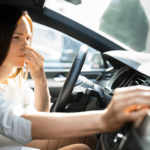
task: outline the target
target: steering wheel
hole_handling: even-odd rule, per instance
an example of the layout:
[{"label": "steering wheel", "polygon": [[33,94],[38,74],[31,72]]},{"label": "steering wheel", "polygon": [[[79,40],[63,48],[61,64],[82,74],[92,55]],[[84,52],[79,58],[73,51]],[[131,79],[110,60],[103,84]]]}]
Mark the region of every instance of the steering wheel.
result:
[{"label": "steering wheel", "polygon": [[62,89],[61,90],[58,98],[54,107],[53,112],[62,112],[64,111],[67,104],[69,100],[69,99],[74,87],[79,75],[85,60],[88,50],[88,46],[86,45],[82,45],[79,50],[76,56],[69,73],[68,74],[68,75]]}]

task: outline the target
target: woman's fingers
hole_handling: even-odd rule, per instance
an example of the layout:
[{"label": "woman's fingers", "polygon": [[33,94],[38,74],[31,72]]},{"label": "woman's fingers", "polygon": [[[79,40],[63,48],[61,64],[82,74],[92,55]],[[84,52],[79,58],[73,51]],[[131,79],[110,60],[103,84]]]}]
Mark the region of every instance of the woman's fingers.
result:
[{"label": "woman's fingers", "polygon": [[117,120],[117,122],[124,122],[135,121],[142,117],[146,116],[147,114],[148,116],[149,108],[145,107],[142,107],[138,109],[137,110],[135,105],[135,108],[131,109],[133,110],[128,111],[128,112],[127,114],[124,110],[123,112],[119,107],[118,110],[113,110],[113,112],[112,112],[115,117]]},{"label": "woman's fingers", "polygon": [[34,67],[31,63],[30,63],[27,61],[25,61],[25,63],[28,69],[29,67],[30,70],[35,68]]},{"label": "woman's fingers", "polygon": [[113,98],[116,103],[120,103],[120,100],[122,104],[122,102],[127,103],[129,101],[130,102],[132,100],[136,98],[137,100],[142,102],[142,99],[144,99],[148,102],[150,102],[150,90],[149,92],[145,91],[147,92],[142,91],[142,92],[135,93],[121,94],[115,94],[113,97]]},{"label": "woman's fingers", "polygon": [[44,59],[42,55],[37,52],[29,46],[24,46],[20,48],[22,49],[21,50],[22,56],[23,54],[26,59],[25,63],[30,70],[30,73],[32,78],[35,82],[39,82],[39,81],[44,79],[45,81],[46,77],[45,79],[44,64]]},{"label": "woman's fingers", "polygon": [[[32,51],[35,51],[31,48],[30,50],[23,50],[22,53],[23,53],[25,58],[34,66],[34,68],[38,70],[39,68],[43,67],[43,62],[45,62],[40,59],[43,59],[44,60],[40,55],[38,52],[35,54],[36,53]],[[38,53],[38,55],[38,56],[36,55]],[[39,56],[40,56],[40,58],[38,57]]]},{"label": "woman's fingers", "polygon": [[38,67],[38,65],[36,61],[35,62],[35,58],[32,57],[34,56],[30,57],[30,56],[25,54],[24,57],[25,57],[27,61],[25,61],[29,63],[27,64],[30,64],[33,68],[37,69]]},{"label": "woman's fingers", "polygon": [[129,94],[138,93],[143,91],[146,92],[150,92],[150,87],[139,85],[135,86],[127,87],[120,88],[117,88],[114,92],[114,94],[120,95],[125,94]]},{"label": "woman's fingers", "polygon": [[[140,118],[142,118],[147,115],[148,115],[148,111],[150,106],[150,88],[149,88],[142,86],[134,87],[136,86],[132,87],[122,88],[115,90],[115,91],[111,101],[106,110],[107,110],[105,115],[104,116],[105,119],[104,119],[106,123],[105,124],[111,129],[108,131],[113,131],[118,129],[122,127],[125,122],[133,121],[134,122]],[[110,119],[107,119],[108,117]]]},{"label": "woman's fingers", "polygon": [[32,48],[29,46],[23,46],[21,49],[24,51],[25,50],[29,51],[33,53],[43,62],[44,62],[44,57]]},{"label": "woman's fingers", "polygon": [[[150,107],[150,88],[149,88],[142,86],[138,87],[134,86],[135,87],[122,88],[118,89],[116,93],[115,91],[113,98],[112,99],[114,104],[115,102],[115,107],[116,107],[120,110],[124,110],[125,112],[129,112],[140,108],[141,107],[145,106]],[[131,91],[129,90],[132,89]],[[125,94],[124,92],[125,89]]]},{"label": "woman's fingers", "polygon": [[127,115],[126,115],[125,119],[127,120],[125,121],[131,121],[135,122],[140,118],[144,118],[147,114],[148,116],[148,110],[146,109],[142,109],[140,110],[131,112]]},{"label": "woman's fingers", "polygon": [[129,99],[125,100],[127,101],[122,101],[122,99],[120,99],[120,101],[115,100],[115,98],[114,96],[115,105],[117,105],[118,109],[122,109],[122,110],[131,106],[137,106],[141,105],[142,106],[146,106],[150,107],[150,98],[148,97],[135,97],[137,96],[133,97]]},{"label": "woman's fingers", "polygon": [[24,52],[25,59],[26,57],[27,59],[32,61],[32,57],[34,59],[37,64],[44,63],[42,62],[41,61],[37,56],[37,55],[30,51],[26,50]]}]

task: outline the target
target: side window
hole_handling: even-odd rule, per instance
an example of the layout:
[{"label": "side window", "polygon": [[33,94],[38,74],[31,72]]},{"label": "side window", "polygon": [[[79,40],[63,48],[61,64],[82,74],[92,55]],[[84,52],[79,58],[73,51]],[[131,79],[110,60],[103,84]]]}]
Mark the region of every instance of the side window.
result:
[{"label": "side window", "polygon": [[[32,47],[37,51],[44,56],[45,60],[44,67],[44,69],[70,69],[70,68],[78,51],[80,47],[83,43],[80,42],[73,38],[58,31],[46,26],[33,22],[33,32]],[[101,55],[101,53],[90,47],[83,67],[83,70],[100,69],[98,68],[102,67],[103,61]]]}]

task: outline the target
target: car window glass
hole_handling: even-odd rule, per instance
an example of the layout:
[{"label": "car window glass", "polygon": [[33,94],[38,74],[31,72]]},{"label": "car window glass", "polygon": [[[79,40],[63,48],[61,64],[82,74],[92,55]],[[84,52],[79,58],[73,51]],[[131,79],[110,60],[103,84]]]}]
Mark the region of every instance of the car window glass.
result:
[{"label": "car window glass", "polygon": [[[70,69],[70,68],[77,53],[79,49],[83,43],[71,37],[56,30],[46,26],[33,22],[33,37],[31,46],[37,51],[44,56],[45,59],[44,64],[44,68],[47,69]],[[94,49],[90,47],[83,67],[83,71],[84,70],[98,69],[104,66],[100,65],[103,64],[102,59],[100,52],[99,52]]]},{"label": "car window glass", "polygon": [[114,42],[129,50],[133,50],[141,52],[149,52],[150,54],[150,28],[149,30],[150,24],[150,1],[148,0],[47,0],[46,4],[45,2],[45,7],[46,7],[64,15],[69,18],[83,25],[104,36],[110,39]]}]

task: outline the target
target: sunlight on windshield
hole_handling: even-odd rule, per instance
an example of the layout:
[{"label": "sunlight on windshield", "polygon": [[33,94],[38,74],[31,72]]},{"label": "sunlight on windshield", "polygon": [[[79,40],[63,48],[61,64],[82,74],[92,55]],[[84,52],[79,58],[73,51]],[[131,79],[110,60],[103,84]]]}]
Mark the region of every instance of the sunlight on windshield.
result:
[{"label": "sunlight on windshield", "polygon": [[63,0],[48,0],[46,6],[49,7],[49,8],[62,13],[68,17],[94,30],[99,28],[99,20],[107,8],[111,0],[104,0],[106,1],[98,0],[82,0],[82,4],[78,5],[74,5]]},{"label": "sunlight on windshield", "polygon": [[108,38],[121,46],[126,46],[130,48],[136,51],[142,52],[146,52],[150,53],[150,32],[149,28],[150,24],[150,1],[148,0],[80,0],[81,4],[76,5],[71,3],[71,0],[47,0],[46,7],[55,11],[81,24],[104,36],[109,35],[105,37]]}]

